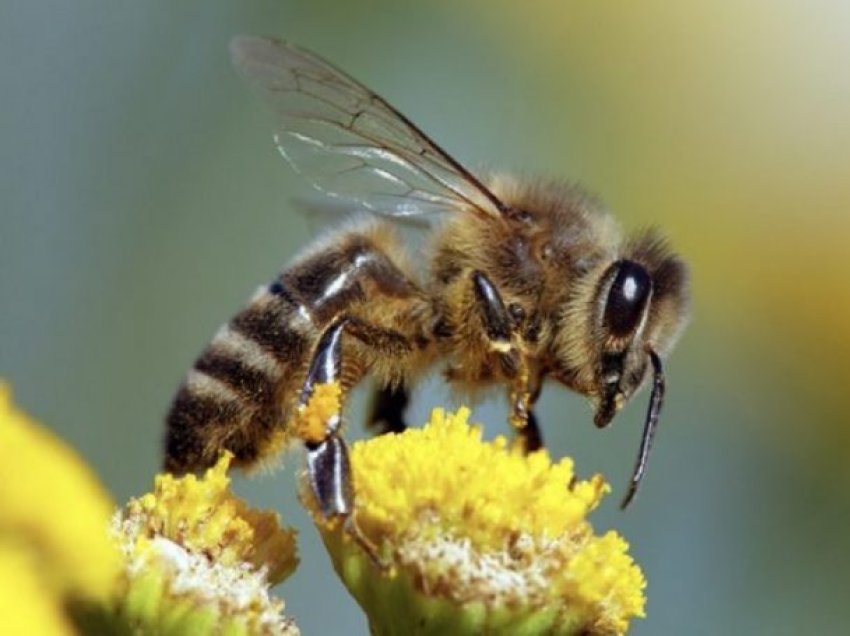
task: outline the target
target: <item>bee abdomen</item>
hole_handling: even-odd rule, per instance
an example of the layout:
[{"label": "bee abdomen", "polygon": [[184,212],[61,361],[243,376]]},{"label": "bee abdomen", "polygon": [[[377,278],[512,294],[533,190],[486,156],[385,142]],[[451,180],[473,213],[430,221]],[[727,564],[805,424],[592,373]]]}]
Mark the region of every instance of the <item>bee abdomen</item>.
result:
[{"label": "bee abdomen", "polygon": [[178,473],[201,470],[213,464],[223,449],[234,453],[235,464],[248,466],[260,459],[277,429],[285,424],[285,409],[297,391],[298,378],[311,338],[298,316],[298,307],[288,294],[281,294],[279,282],[259,289],[247,306],[219,331],[192,367],[173,402],[167,417],[166,452],[166,469]]},{"label": "bee abdomen", "polygon": [[220,329],[210,345],[195,363],[194,368],[223,382],[248,399],[265,401],[271,397],[285,367],[284,362],[276,357],[273,353],[265,349],[249,336],[234,330],[229,325]]},{"label": "bee abdomen", "polygon": [[193,369],[189,373],[174,399],[167,417],[166,453],[165,468],[171,472],[178,473],[202,470],[212,465],[217,459],[222,449],[231,450],[238,464],[251,464],[258,458],[259,446],[253,441],[256,431],[251,428],[265,419],[260,409],[226,383],[201,371]]},{"label": "bee abdomen", "polygon": [[315,335],[315,328],[306,309],[294,300],[291,294],[278,280],[267,287],[260,288],[247,306],[229,322],[229,331],[248,343],[252,350],[250,356],[259,366],[269,366],[273,360],[278,363],[280,372],[297,360],[304,358]]},{"label": "bee abdomen", "polygon": [[[348,233],[340,243],[318,249],[295,263],[270,284],[259,289],[243,309],[222,328],[196,362],[177,394],[167,417],[166,468],[173,472],[197,471],[214,464],[222,450],[233,452],[236,465],[251,466],[287,437],[287,419],[299,396],[316,340],[332,319],[344,312],[357,312],[367,297],[380,297],[396,303],[417,297],[417,289],[384,252],[381,246],[366,234]],[[354,386],[368,370],[369,362],[352,355],[347,358],[340,380],[345,387]],[[394,328],[394,316],[388,303],[382,312],[367,314],[372,321],[385,322],[384,328]],[[380,323],[374,333],[382,333]]]}]

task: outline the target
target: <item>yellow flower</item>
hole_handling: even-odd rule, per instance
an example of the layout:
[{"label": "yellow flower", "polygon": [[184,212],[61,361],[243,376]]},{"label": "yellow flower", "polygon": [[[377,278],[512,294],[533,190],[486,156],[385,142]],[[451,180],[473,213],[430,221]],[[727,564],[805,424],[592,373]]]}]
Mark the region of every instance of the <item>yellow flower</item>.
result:
[{"label": "yellow flower", "polygon": [[68,619],[64,614],[61,601],[45,583],[43,569],[32,551],[20,545],[3,541],[0,545],[0,633],[9,634],[69,635],[74,633]]},{"label": "yellow flower", "polygon": [[0,381],[0,564],[0,633],[73,634],[64,609],[68,603],[104,601],[114,592],[120,565],[119,556],[106,531],[114,505],[93,474],[70,448],[13,406],[9,387]]},{"label": "yellow flower", "polygon": [[[373,634],[542,634],[625,634],[631,618],[644,616],[644,576],[628,554],[626,542],[613,531],[597,537],[586,517],[609,488],[600,475],[585,481],[575,480],[571,458],[553,464],[545,450],[526,455],[501,437],[490,443],[482,441],[480,428],[468,426],[468,409],[450,415],[436,408],[427,426],[354,444],[350,454],[356,498],[354,524],[365,541],[353,541],[342,525],[323,521],[306,489],[304,494],[342,580],[368,614]],[[392,566],[382,571],[360,546],[375,545],[378,559]]]},{"label": "yellow flower", "polygon": [[128,591],[119,611],[131,625],[156,633],[191,634],[285,634],[293,636],[300,632],[283,614],[283,601],[269,595],[269,587],[289,575],[297,565],[294,530],[281,528],[276,513],[250,509],[230,492],[227,472],[232,456],[226,453],[201,479],[191,474],[180,478],[165,473],[156,477],[154,491],[132,501],[114,518],[113,527],[127,560]]}]

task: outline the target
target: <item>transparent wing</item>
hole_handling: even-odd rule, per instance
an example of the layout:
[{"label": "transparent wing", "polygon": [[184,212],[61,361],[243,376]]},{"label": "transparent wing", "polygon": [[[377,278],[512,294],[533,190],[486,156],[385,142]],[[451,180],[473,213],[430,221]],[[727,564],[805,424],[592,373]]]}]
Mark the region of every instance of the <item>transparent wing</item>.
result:
[{"label": "transparent wing", "polygon": [[377,214],[396,216],[413,216],[437,210],[467,209],[488,215],[502,215],[507,209],[479,180],[433,142],[403,115],[382,98],[349,76],[313,54],[281,41],[253,36],[239,36],[231,42],[231,53],[235,67],[272,108],[278,120],[275,139],[281,153],[297,172],[301,173],[319,190],[329,196],[353,202]]},{"label": "transparent wing", "polygon": [[[305,196],[295,196],[288,199],[293,209],[306,217],[311,228],[317,232],[329,225],[338,225],[343,221],[351,219],[353,213],[358,214],[361,210],[353,210],[351,204],[347,200],[330,198],[320,192]],[[394,216],[394,222],[397,225],[417,231],[431,229],[430,219],[421,215]],[[370,213],[366,209],[365,213]]]}]

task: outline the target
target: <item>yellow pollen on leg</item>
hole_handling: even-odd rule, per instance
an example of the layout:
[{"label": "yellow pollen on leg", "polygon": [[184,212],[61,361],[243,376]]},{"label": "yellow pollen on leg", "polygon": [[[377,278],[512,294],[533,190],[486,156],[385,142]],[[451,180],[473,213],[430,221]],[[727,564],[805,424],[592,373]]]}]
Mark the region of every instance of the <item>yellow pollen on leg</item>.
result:
[{"label": "yellow pollen on leg", "polygon": [[306,442],[317,443],[324,441],[328,435],[327,422],[339,414],[341,409],[341,385],[337,382],[332,382],[315,385],[307,403],[299,408],[294,419],[293,428],[295,435]]}]

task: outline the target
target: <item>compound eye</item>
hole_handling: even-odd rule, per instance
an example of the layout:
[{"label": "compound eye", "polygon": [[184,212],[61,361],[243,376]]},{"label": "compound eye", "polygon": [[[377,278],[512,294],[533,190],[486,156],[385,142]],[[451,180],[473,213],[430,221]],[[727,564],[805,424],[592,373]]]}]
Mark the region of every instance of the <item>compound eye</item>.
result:
[{"label": "compound eye", "polygon": [[604,316],[604,323],[610,334],[620,337],[626,336],[634,332],[641,320],[652,288],[652,280],[645,268],[639,264],[628,260],[623,260],[613,265],[617,270],[607,298]]}]

